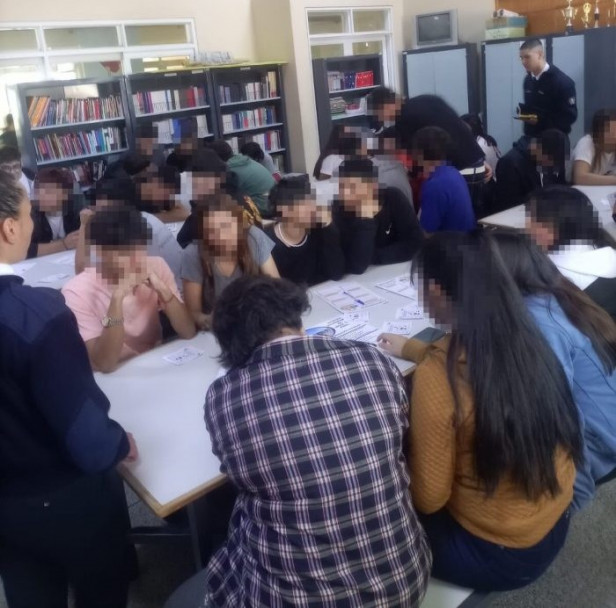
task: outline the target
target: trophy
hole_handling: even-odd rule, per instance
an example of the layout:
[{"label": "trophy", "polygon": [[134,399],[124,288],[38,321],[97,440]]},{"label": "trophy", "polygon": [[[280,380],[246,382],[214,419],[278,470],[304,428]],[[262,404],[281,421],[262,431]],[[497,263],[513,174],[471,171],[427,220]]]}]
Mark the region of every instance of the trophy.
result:
[{"label": "trophy", "polygon": [[592,10],[592,6],[589,2],[585,2],[583,6],[583,16],[581,20],[582,20],[585,29],[588,29],[590,21],[590,15]]},{"label": "trophy", "polygon": [[561,9],[562,14],[566,21],[566,27],[565,31],[567,34],[573,32],[574,28],[573,27],[573,21],[577,15],[578,9],[571,6],[572,0],[568,0],[568,5],[565,9]]},{"label": "trophy", "polygon": [[599,0],[595,0],[594,19],[594,28],[598,28],[600,25],[600,15]]}]

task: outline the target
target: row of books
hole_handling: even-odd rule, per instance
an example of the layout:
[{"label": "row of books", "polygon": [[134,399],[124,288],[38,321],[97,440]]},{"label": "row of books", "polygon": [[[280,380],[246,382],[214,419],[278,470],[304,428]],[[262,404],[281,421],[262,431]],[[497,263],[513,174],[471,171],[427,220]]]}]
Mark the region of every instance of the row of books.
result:
[{"label": "row of books", "polygon": [[359,98],[355,98],[350,100],[339,97],[334,97],[330,98],[330,110],[332,117],[343,114],[367,114],[367,95]]},{"label": "row of books", "polygon": [[139,92],[132,94],[133,102],[137,115],[150,114],[199,107],[207,105],[207,100],[205,87],[201,86],[193,86],[183,89],[175,89]]},{"label": "row of books", "polygon": [[61,134],[55,133],[34,139],[37,157],[37,161],[59,160],[93,154],[118,151],[126,148],[126,139],[124,129],[116,127],[107,127],[94,130],[71,132]]},{"label": "row of books", "polygon": [[275,123],[276,121],[276,111],[275,107],[263,107],[255,109],[235,112],[231,114],[222,115],[223,129],[224,133],[237,130],[260,127]]},{"label": "row of books", "polygon": [[369,71],[355,72],[351,71],[347,72],[333,71],[327,71],[328,83],[329,92],[351,89],[374,86],[374,72],[370,70]]},{"label": "row of books", "polygon": [[72,98],[56,99],[46,96],[37,96],[30,99],[28,106],[28,116],[32,127],[49,126],[117,118],[123,118],[122,102],[120,96],[115,95],[110,97],[78,99]]},{"label": "row of books", "polygon": [[101,160],[81,163],[72,166],[69,168],[78,184],[83,188],[91,187],[96,182],[102,178],[107,165],[106,161]]},{"label": "row of books", "polygon": [[[153,123],[157,126],[158,138],[158,144],[169,144],[178,143],[181,138],[181,124],[184,119],[179,119],[170,119]],[[197,137],[202,138],[210,135],[208,128],[207,117],[202,114],[191,118],[191,120],[195,120],[197,129]]]},{"label": "row of books", "polygon": [[239,153],[240,146],[248,142],[257,142],[263,150],[267,152],[274,150],[279,150],[282,146],[280,132],[277,130],[270,130],[263,133],[260,133],[249,136],[245,136],[241,138],[235,137],[227,138],[226,140],[233,149],[235,153]]},{"label": "row of books", "polygon": [[231,103],[245,101],[266,100],[266,99],[279,96],[277,81],[277,76],[275,71],[270,71],[258,81],[254,81],[239,83],[237,82],[226,85],[219,85],[219,96],[221,103]]}]

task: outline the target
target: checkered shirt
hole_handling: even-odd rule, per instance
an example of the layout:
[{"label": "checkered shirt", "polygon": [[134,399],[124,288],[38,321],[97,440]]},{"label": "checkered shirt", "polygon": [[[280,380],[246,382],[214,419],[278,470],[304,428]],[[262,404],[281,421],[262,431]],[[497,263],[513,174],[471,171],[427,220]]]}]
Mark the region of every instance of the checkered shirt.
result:
[{"label": "checkered shirt", "polygon": [[246,365],[215,381],[207,392],[204,415],[214,451],[222,463],[221,469],[239,490],[226,541],[207,566],[206,606],[279,608],[284,606],[324,608],[343,607],[416,607],[422,601],[428,581],[431,562],[430,549],[411,503],[403,445],[408,429],[408,401],[399,372],[376,348],[364,344],[318,337],[299,337],[270,343],[256,349]]}]

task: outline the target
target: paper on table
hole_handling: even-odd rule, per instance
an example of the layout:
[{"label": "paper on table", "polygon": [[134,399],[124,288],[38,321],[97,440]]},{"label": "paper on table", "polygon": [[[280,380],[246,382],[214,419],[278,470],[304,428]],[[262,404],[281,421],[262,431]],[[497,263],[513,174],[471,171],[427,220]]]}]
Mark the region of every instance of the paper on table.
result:
[{"label": "paper on table", "polygon": [[400,321],[393,321],[385,322],[382,327],[382,333],[391,333],[399,335],[408,336],[413,332],[412,325],[413,325],[411,321]]},{"label": "paper on table", "polygon": [[75,261],[75,254],[76,253],[72,252],[53,259],[52,263],[59,265],[73,265]]},{"label": "paper on table", "polygon": [[424,319],[424,314],[421,308],[417,306],[410,305],[406,305],[397,309],[396,315],[396,319],[401,320]]},{"label": "paper on table", "polygon": [[351,282],[331,282],[317,289],[314,291],[329,304],[341,312],[345,313],[349,313],[380,304],[385,303],[385,299],[357,283]]},{"label": "paper on table", "polygon": [[37,280],[36,283],[49,284],[55,283],[67,278],[71,275],[64,273],[58,273],[54,274],[42,278]]},{"label": "paper on table", "polygon": [[401,275],[392,279],[376,284],[376,286],[382,289],[416,301],[418,298],[417,288],[411,284],[410,276],[408,275]]},{"label": "paper on table", "polygon": [[361,340],[362,337],[373,332],[378,332],[377,328],[363,321],[357,321],[348,319],[346,314],[324,322],[318,326],[308,328],[305,332],[309,335],[317,335],[333,337],[349,340]]},{"label": "paper on table", "polygon": [[36,265],[36,262],[22,262],[17,264],[12,265],[12,268],[16,275],[23,277],[26,272],[30,269]]},{"label": "paper on table", "polygon": [[363,321],[364,322],[369,322],[369,313],[366,311],[356,311],[358,312],[346,313],[343,318],[348,321],[355,322]]},{"label": "paper on table", "polygon": [[357,338],[357,341],[365,343],[374,345],[378,345],[377,340],[378,336],[381,335],[382,331],[378,329],[372,331]]},{"label": "paper on table", "polygon": [[196,348],[191,346],[187,346],[180,349],[163,357],[164,360],[178,366],[185,364],[203,355],[205,351]]}]

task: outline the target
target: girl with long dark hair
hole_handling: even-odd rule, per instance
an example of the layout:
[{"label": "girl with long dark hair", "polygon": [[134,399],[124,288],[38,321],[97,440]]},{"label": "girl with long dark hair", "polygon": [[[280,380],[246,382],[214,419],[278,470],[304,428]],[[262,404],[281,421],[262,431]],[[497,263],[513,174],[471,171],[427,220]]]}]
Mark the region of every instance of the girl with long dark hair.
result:
[{"label": "girl with long dark hair", "polygon": [[526,228],[536,243],[545,251],[562,274],[590,296],[597,304],[603,308],[616,320],[616,253],[603,229],[597,212],[588,197],[577,189],[560,186],[554,186],[532,192],[526,201],[527,219]]},{"label": "girl with long dark hair", "polygon": [[609,315],[573,284],[561,275],[558,270],[530,239],[524,235],[503,232],[494,234],[503,259],[527,304],[529,311],[563,366],[581,417],[584,440],[584,461],[579,468],[575,484],[573,506],[578,509],[594,497],[596,483],[616,471],[616,326]]},{"label": "girl with long dark hair", "polygon": [[576,464],[581,460],[582,446],[577,411],[562,367],[528,313],[523,298],[500,259],[496,245],[487,234],[438,233],[427,240],[412,264],[421,278],[420,288],[427,309],[437,322],[451,326],[451,333],[431,345],[386,334],[382,335],[379,342],[386,351],[416,362],[411,399],[410,452],[411,492],[417,509],[425,515],[422,521],[431,543],[434,559],[433,575],[458,585],[487,590],[511,589],[530,583],[545,571],[564,543],[568,528],[568,508],[572,498]]},{"label": "girl with long dark hair", "polygon": [[582,137],[575,147],[572,154],[573,166],[573,183],[580,185],[596,185],[601,186],[616,185],[616,109],[601,109],[594,114],[591,127],[591,133]]}]

